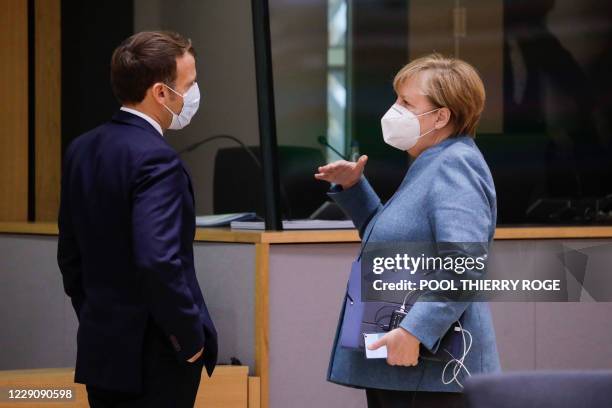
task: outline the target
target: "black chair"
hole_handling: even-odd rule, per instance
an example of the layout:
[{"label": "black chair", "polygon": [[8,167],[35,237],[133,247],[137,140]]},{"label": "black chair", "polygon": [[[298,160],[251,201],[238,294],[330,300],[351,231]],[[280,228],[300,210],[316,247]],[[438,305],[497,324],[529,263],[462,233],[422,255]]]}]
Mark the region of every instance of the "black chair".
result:
[{"label": "black chair", "polygon": [[[216,214],[239,212],[255,212],[259,215],[264,215],[264,208],[262,174],[262,169],[245,148],[241,147],[220,148],[215,157],[213,189],[214,193],[213,202],[213,209]],[[302,219],[307,218],[328,199],[326,194],[330,184],[315,179],[314,174],[318,166],[326,164],[321,149],[298,146],[278,146],[279,171],[281,188],[281,206],[284,219]],[[248,147],[261,162],[260,150],[258,146]]]},{"label": "black chair", "polygon": [[588,408],[612,408],[612,371],[534,371],[532,372],[519,372],[489,375],[476,375],[466,380],[464,392],[466,404],[466,408]]}]

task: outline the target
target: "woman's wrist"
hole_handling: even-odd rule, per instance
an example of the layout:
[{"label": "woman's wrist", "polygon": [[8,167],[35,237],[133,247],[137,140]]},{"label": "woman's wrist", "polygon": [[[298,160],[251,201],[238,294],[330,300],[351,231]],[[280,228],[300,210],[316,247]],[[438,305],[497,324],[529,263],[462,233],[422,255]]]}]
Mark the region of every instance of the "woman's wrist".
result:
[{"label": "woman's wrist", "polygon": [[348,183],[340,184],[340,185],[344,191],[345,190],[349,189],[354,186],[360,181],[360,177],[356,179],[355,180]]}]

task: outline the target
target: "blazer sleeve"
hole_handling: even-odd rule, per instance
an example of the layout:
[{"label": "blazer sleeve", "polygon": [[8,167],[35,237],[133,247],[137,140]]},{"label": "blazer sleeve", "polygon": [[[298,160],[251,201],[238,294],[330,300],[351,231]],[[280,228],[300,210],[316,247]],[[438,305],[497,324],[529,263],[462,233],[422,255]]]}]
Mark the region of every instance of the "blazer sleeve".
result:
[{"label": "blazer sleeve", "polygon": [[71,219],[69,186],[70,174],[69,176],[70,148],[66,153],[62,175],[60,193],[60,204],[58,220],[58,224],[59,234],[58,238],[57,259],[58,265],[62,276],[64,291],[70,298],[78,320],[79,319],[81,307],[85,299],[85,295],[82,286],[82,267],[80,251]]},{"label": "blazer sleeve", "polygon": [[363,237],[363,234],[369,222],[382,207],[380,199],[367,180],[363,175],[358,182],[353,186],[345,190],[339,185],[333,185],[327,194],[331,198],[347,213],[354,223],[359,232],[360,237]]},{"label": "blazer sleeve", "polygon": [[200,311],[187,284],[183,264],[180,257],[181,247],[181,234],[183,211],[183,196],[188,187],[179,159],[174,152],[166,150],[158,150],[148,153],[141,159],[136,167],[132,195],[132,233],[134,264],[143,277],[144,292],[151,315],[169,338],[174,346],[178,358],[184,361],[196,354],[204,346],[204,331],[199,317]]},{"label": "blazer sleeve", "polygon": [[[478,166],[463,157],[449,159],[441,163],[439,174],[433,182],[430,190],[428,215],[439,256],[483,256],[487,257],[489,237],[494,216],[486,192],[485,180],[479,175]],[[453,323],[457,321],[473,299],[474,294],[463,291],[451,293],[440,292],[425,292],[412,307],[400,326],[418,338],[423,345],[433,353],[437,352],[441,339]],[[461,276],[461,279],[481,279],[487,270],[467,269]],[[438,279],[452,279],[457,276],[454,271],[434,271]]]}]

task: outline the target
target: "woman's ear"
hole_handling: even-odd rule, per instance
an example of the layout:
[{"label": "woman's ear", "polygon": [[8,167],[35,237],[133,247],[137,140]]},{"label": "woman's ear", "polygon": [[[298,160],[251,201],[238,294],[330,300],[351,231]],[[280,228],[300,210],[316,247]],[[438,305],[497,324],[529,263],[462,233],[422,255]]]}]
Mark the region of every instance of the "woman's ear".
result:
[{"label": "woman's ear", "polygon": [[442,107],[438,112],[437,118],[435,124],[434,122],[434,127],[437,129],[441,129],[445,127],[450,121],[451,117],[451,112],[448,108],[444,107]]}]

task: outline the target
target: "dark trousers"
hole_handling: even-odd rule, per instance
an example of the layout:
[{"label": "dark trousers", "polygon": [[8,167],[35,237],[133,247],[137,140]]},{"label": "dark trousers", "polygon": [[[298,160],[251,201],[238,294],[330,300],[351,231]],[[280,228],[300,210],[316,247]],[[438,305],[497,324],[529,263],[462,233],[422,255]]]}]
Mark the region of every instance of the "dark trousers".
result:
[{"label": "dark trousers", "polygon": [[377,389],[366,389],[367,404],[368,408],[464,408],[463,393],[432,392],[416,391],[397,391]]},{"label": "dark trousers", "polygon": [[194,363],[178,361],[174,350],[170,342],[159,328],[150,322],[146,331],[144,344],[143,379],[143,390],[139,393],[134,393],[106,390],[87,385],[88,399],[91,408],[97,408],[175,408],[193,408],[194,403],[200,382],[203,365],[203,358],[201,357]]}]

